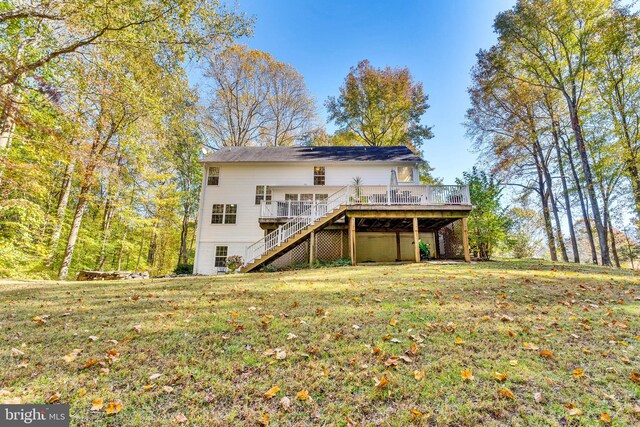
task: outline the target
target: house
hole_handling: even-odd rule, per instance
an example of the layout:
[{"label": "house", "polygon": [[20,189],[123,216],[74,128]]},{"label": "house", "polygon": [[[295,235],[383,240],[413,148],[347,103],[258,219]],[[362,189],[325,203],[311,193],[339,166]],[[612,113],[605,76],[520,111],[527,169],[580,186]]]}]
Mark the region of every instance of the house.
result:
[{"label": "house", "polygon": [[346,258],[353,264],[365,262],[420,261],[419,247],[415,243],[419,238],[428,243],[433,257],[455,256],[452,251],[457,248],[457,255],[469,260],[466,219],[472,208],[467,187],[452,185],[420,186],[418,168],[423,160],[406,147],[226,147],[205,156],[201,162],[204,168],[198,224],[194,272],[198,274],[214,274],[225,271],[226,257],[240,254],[244,259],[243,271],[254,271],[263,267]]}]

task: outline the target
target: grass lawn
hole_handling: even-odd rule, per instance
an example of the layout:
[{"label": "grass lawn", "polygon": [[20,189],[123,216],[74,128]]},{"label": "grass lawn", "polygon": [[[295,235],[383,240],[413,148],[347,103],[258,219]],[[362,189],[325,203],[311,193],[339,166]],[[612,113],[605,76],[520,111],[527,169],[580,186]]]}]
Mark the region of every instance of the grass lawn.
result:
[{"label": "grass lawn", "polygon": [[288,272],[122,282],[33,282],[0,284],[0,402],[44,403],[48,400],[71,405],[72,425],[308,425],[602,425],[631,425],[640,423],[640,275],[631,271],[530,261],[447,265],[419,264],[349,267]]}]

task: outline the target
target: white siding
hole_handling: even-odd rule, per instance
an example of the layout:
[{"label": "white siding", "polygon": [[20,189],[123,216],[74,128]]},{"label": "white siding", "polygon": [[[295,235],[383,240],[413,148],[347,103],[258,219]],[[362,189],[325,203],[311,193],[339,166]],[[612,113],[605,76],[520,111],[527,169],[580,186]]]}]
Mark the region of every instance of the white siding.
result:
[{"label": "white siding", "polygon": [[[261,206],[255,204],[256,185],[283,186],[299,187],[273,189],[272,200],[284,200],[284,194],[288,192],[299,193],[325,193],[330,195],[343,187],[352,183],[354,177],[361,177],[361,185],[389,185],[391,169],[407,164],[373,162],[351,163],[301,163],[211,163],[203,165],[206,173],[208,165],[220,167],[219,178],[219,185],[215,186],[206,185],[206,175],[203,180],[204,187],[201,198],[197,248],[194,270],[199,274],[215,274],[214,262],[215,246],[224,245],[229,247],[228,255],[240,255],[244,257],[246,248],[264,236],[264,232],[259,226],[258,220]],[[238,204],[236,224],[211,224],[212,204]],[[314,166],[325,166],[326,186],[313,186]]]}]

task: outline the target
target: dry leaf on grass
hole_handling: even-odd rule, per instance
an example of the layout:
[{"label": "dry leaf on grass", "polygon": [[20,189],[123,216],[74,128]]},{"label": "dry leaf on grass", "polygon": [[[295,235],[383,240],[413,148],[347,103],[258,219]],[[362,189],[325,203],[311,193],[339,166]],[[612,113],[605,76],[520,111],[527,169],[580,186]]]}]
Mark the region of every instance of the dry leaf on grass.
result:
[{"label": "dry leaf on grass", "polygon": [[287,411],[290,409],[291,403],[290,399],[286,396],[284,396],[279,402],[282,408],[286,411]]},{"label": "dry leaf on grass", "polygon": [[93,400],[92,401],[92,405],[90,410],[93,411],[100,411],[103,407],[103,399],[101,398],[97,398]]},{"label": "dry leaf on grass", "polygon": [[264,394],[265,397],[269,399],[273,398],[278,392],[280,389],[281,388],[277,385],[275,385],[265,393]]},{"label": "dry leaf on grass", "polygon": [[501,395],[512,400],[515,399],[515,394],[514,396],[513,392],[508,389],[500,389],[496,392]]},{"label": "dry leaf on grass", "polygon": [[49,397],[46,401],[47,403],[51,403],[55,402],[59,400],[61,396],[61,393],[57,392],[56,393]]},{"label": "dry leaf on grass", "polygon": [[123,406],[121,401],[120,400],[117,400],[109,402],[108,401],[105,411],[108,415],[111,415],[119,413],[122,410]]},{"label": "dry leaf on grass", "polygon": [[184,414],[180,413],[178,413],[174,418],[175,422],[181,424],[179,423],[184,423],[188,421],[188,420]]},{"label": "dry leaf on grass", "polygon": [[305,401],[306,401],[310,398],[309,394],[307,390],[300,390],[296,395],[296,400]]},{"label": "dry leaf on grass", "polygon": [[384,376],[383,376],[378,379],[379,378],[374,378],[375,380],[375,385],[377,389],[381,389],[385,387],[389,384],[389,380]]},{"label": "dry leaf on grass", "polygon": [[495,372],[494,374],[494,378],[499,381],[504,381],[508,377],[508,373],[503,373]]},{"label": "dry leaf on grass", "polygon": [[472,374],[471,370],[467,369],[461,371],[461,377],[466,381],[470,381],[474,379],[474,377]]}]

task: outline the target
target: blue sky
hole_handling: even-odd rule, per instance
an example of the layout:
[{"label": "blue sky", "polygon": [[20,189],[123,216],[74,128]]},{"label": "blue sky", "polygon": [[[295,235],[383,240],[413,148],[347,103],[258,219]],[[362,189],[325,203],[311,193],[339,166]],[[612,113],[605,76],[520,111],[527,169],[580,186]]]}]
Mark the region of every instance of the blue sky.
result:
[{"label": "blue sky", "polygon": [[[404,0],[400,1],[364,0],[326,0],[316,1],[294,0],[238,0],[238,9],[256,17],[254,37],[241,41],[251,47],[268,52],[281,61],[291,64],[304,76],[307,85],[315,98],[321,119],[327,119],[324,103],[328,96],[336,96],[350,67],[367,58],[375,67],[392,66],[408,66],[416,80],[423,82],[431,106],[423,117],[423,123],[433,126],[434,138],[425,142],[422,148],[424,156],[435,169],[435,174],[449,184],[476,163],[476,154],[472,152],[462,124],[468,104],[467,88],[470,82],[469,73],[479,49],[490,47],[495,41],[492,25],[495,14],[512,6],[514,0]],[[327,129],[331,131],[333,127],[327,124]]]}]

